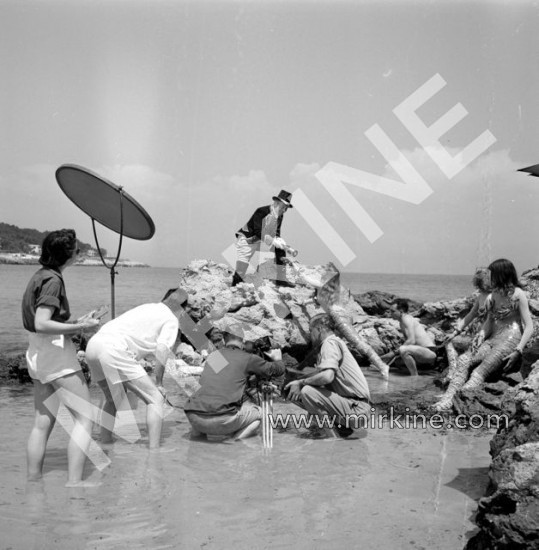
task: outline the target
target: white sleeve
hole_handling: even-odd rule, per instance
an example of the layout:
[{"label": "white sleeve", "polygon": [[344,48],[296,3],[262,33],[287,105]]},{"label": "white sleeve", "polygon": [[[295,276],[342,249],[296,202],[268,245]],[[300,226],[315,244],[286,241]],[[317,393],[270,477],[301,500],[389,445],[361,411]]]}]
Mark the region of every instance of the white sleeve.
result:
[{"label": "white sleeve", "polygon": [[163,344],[170,349],[172,348],[176,340],[177,335],[179,328],[179,321],[175,318],[166,321],[162,327],[159,335],[157,339],[157,344]]}]

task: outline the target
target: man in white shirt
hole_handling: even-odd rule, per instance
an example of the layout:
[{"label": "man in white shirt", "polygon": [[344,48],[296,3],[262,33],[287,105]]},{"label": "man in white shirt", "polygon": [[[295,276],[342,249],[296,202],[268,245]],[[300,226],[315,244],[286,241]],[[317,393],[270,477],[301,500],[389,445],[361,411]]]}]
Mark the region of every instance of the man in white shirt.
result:
[{"label": "man in white shirt", "polygon": [[[104,412],[112,416],[102,415],[102,443],[112,442],[113,421],[106,420],[115,417],[117,409],[111,390],[117,385],[121,384],[142,399],[147,404],[147,413],[146,417],[150,449],[159,447],[162,426],[164,398],[162,384],[165,364],[173,355],[172,350],[179,336],[179,318],[184,311],[183,306],[187,299],[187,294],[181,289],[170,289],[161,302],[145,304],[134,308],[105,324],[89,341],[86,350],[86,358],[91,372],[92,380],[97,382],[105,395]],[[143,367],[140,361],[149,356],[154,356],[157,361],[155,384]]]}]

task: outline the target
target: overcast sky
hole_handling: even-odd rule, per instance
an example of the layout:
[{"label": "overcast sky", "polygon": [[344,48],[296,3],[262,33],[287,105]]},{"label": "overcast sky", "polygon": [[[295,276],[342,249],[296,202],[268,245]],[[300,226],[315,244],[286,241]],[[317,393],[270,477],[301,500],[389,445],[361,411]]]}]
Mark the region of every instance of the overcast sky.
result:
[{"label": "overcast sky", "polygon": [[[234,232],[245,223],[257,206],[268,204],[280,188],[308,198],[323,219],[345,243],[352,255],[345,260],[324,244],[321,226],[313,227],[300,207],[286,213],[282,236],[301,253],[297,258],[308,264],[332,261],[349,271],[409,273],[467,273],[501,256],[513,259],[519,271],[539,264],[539,181],[515,170],[539,162],[539,2],[509,1],[375,1],[198,2],[149,0],[107,1],[0,0],[0,104],[2,111],[0,158],[0,221],[43,230],[73,226],[83,241],[93,243],[90,219],[63,195],[54,178],[55,169],[66,162],[82,165],[123,186],[152,216],[157,229],[151,241],[125,240],[122,256],[160,266],[182,266],[195,257],[224,261],[223,252],[234,243]],[[382,232],[372,243],[320,181],[319,174],[329,162],[402,181],[364,132],[378,124],[433,192],[417,204],[347,184],[348,190]],[[439,143],[453,157],[488,130],[493,142],[454,177],[448,177],[433,159],[433,155],[399,119],[393,110],[438,74],[446,84],[416,111],[427,127],[435,123],[460,102],[468,115],[448,126]],[[103,228],[101,241],[110,251],[116,248],[117,236]]]}]

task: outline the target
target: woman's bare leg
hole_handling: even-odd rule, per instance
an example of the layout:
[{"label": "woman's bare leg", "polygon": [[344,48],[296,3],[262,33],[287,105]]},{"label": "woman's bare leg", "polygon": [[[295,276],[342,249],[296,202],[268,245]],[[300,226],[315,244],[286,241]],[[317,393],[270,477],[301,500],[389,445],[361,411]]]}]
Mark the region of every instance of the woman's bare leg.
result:
[{"label": "woman's bare leg", "polygon": [[93,422],[93,414],[89,391],[83,375],[81,371],[59,378],[52,383],[58,389],[59,397],[73,416],[74,424],[68,446],[68,482],[65,486],[78,486],[83,485],[82,480],[83,472],[87,454],[91,439],[91,433]]},{"label": "woman's bare leg", "polygon": [[54,426],[59,404],[54,388],[51,384],[44,384],[34,379],[34,398],[35,414],[34,425],[30,434],[27,445],[27,472],[28,480],[34,481],[41,478],[47,442]]}]

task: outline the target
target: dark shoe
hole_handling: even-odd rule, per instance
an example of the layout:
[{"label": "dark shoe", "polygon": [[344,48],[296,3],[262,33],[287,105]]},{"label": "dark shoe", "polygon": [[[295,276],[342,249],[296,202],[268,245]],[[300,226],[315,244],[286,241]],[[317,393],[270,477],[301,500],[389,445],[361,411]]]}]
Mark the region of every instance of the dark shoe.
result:
[{"label": "dark shoe", "polygon": [[247,271],[249,265],[248,262],[238,261],[237,260],[234,274],[232,280],[231,286],[233,287],[242,282],[244,282],[244,277]]},{"label": "dark shoe", "polygon": [[353,434],[354,430],[351,428],[344,426],[337,425],[336,427],[335,425],[335,431],[337,432],[338,436],[342,438],[346,438]]},{"label": "dark shoe", "polygon": [[236,272],[235,272],[233,276],[231,286],[234,287],[238,284],[243,282],[243,280],[241,276]]}]

